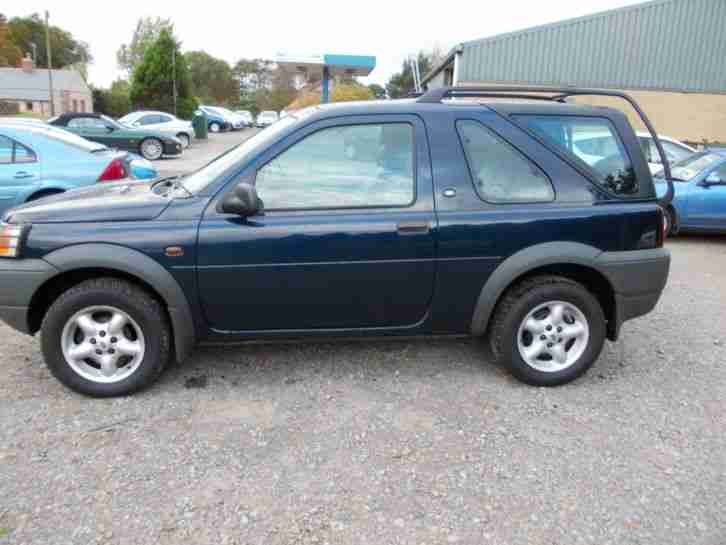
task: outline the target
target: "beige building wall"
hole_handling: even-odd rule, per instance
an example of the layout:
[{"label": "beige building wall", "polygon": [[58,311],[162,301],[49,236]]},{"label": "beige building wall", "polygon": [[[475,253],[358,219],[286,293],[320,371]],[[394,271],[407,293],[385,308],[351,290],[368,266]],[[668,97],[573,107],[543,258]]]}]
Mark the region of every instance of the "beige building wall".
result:
[{"label": "beige building wall", "polygon": [[[639,104],[654,125],[659,134],[694,144],[709,143],[726,144],[726,94],[708,94],[631,90],[626,90]],[[604,97],[579,97],[574,101],[590,104],[615,107],[626,112],[636,130],[644,129],[637,114],[620,99]],[[488,85],[483,82],[463,82],[459,85]]]}]

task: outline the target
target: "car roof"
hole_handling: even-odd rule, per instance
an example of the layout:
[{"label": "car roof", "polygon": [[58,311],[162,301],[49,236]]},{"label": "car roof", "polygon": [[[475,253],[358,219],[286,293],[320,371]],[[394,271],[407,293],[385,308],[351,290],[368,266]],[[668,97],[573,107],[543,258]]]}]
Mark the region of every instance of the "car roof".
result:
[{"label": "car roof", "polygon": [[508,114],[555,115],[609,116],[614,117],[624,116],[623,112],[614,108],[581,104],[553,102],[537,100],[508,99],[470,100],[446,100],[439,103],[418,102],[414,99],[396,99],[394,100],[384,100],[332,103],[312,106],[311,118],[325,118],[346,115],[389,114],[411,114],[461,110],[470,111],[478,111],[490,109]]}]

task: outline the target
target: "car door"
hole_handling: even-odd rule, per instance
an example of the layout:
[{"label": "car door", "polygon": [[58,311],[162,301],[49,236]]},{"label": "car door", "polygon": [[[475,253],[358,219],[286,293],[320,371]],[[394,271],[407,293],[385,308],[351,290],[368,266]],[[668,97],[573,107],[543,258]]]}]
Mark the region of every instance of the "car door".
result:
[{"label": "car door", "polygon": [[688,223],[694,227],[712,230],[726,230],[726,162],[710,171],[700,182],[696,183],[688,196]]},{"label": "car door", "polygon": [[0,134],[0,213],[15,205],[19,195],[25,192],[29,185],[37,184],[40,178],[41,171],[37,156],[31,149],[8,137]]},{"label": "car door", "polygon": [[253,180],[264,205],[264,213],[247,219],[219,212],[214,201],[207,209],[199,229],[198,258],[199,293],[206,318],[214,330],[228,332],[334,330],[369,328],[409,328],[423,322],[428,312],[435,276],[434,245],[435,217],[433,209],[430,164],[423,122],[418,117],[399,115],[340,118],[315,123],[269,149],[237,178]]}]

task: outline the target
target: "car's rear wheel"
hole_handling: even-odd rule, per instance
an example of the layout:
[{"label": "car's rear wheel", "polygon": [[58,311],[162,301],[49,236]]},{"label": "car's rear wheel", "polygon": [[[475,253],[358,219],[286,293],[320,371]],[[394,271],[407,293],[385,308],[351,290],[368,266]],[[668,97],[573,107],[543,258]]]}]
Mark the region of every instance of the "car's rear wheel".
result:
[{"label": "car's rear wheel", "polygon": [[209,124],[209,131],[213,133],[217,133],[220,132],[221,128],[221,126],[220,124],[216,122],[213,122]]},{"label": "car's rear wheel", "polygon": [[189,147],[191,143],[191,141],[190,136],[185,133],[181,133],[177,135],[177,137],[180,141],[182,145],[182,148],[185,149]]},{"label": "car's rear wheel", "polygon": [[140,145],[140,153],[145,159],[150,160],[157,160],[161,158],[163,154],[163,144],[160,139],[152,138],[145,138]]},{"label": "car's rear wheel", "polygon": [[603,311],[596,297],[582,285],[567,278],[554,276],[540,276],[524,281],[509,291],[497,307],[490,331],[492,351],[498,361],[507,366],[515,377],[528,384],[539,386],[555,386],[567,383],[577,378],[587,371],[600,355],[606,334],[606,323]]},{"label": "car's rear wheel", "polygon": [[52,374],[68,387],[80,393],[95,397],[107,397],[131,394],[153,383],[166,365],[170,352],[170,330],[165,313],[158,302],[145,291],[132,283],[114,278],[100,278],[84,282],[65,292],[52,304],[43,321],[41,345],[45,361]]}]

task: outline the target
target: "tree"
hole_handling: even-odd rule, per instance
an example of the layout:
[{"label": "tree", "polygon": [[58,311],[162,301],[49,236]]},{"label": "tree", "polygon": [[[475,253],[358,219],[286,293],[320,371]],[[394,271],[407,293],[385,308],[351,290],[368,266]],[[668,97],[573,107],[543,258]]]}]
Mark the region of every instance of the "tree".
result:
[{"label": "tree", "polygon": [[194,95],[204,102],[208,102],[220,104],[225,103],[238,102],[240,97],[240,88],[239,81],[235,78],[231,67],[226,61],[214,57],[203,51],[193,51],[184,54],[189,70]]},{"label": "tree", "polygon": [[376,99],[382,99],[386,98],[386,91],[384,87],[378,84],[373,83],[368,85],[368,88]]},{"label": "tree", "polygon": [[372,100],[374,96],[373,92],[367,87],[357,82],[353,82],[343,83],[335,85],[332,92],[331,101],[334,102],[360,101],[365,100]]},{"label": "tree", "polygon": [[136,108],[156,109],[170,112],[174,112],[173,92],[174,78],[176,79],[177,101],[177,115],[183,118],[191,118],[198,102],[192,97],[191,82],[185,57],[180,53],[180,45],[168,29],[163,29],[156,40],[146,49],[142,62],[134,69],[130,93],[131,104]]},{"label": "tree", "polygon": [[2,14],[0,14],[0,66],[7,66],[14,67],[20,64],[22,57],[22,51],[15,44],[10,41],[9,30],[6,17]]},{"label": "tree", "polygon": [[117,52],[117,60],[119,68],[126,71],[129,77],[131,77],[135,68],[142,62],[145,52],[149,46],[157,40],[163,30],[166,30],[173,35],[173,24],[170,19],[165,19],[158,17],[145,17],[138,20],[133,36],[129,44],[122,44]]},{"label": "tree", "polygon": [[[46,47],[45,24],[38,13],[25,17],[13,17],[8,24],[10,41],[26,54],[33,51],[32,43],[37,47],[36,67],[48,68],[48,56]],[[72,34],[56,26],[51,25],[49,30],[52,53],[53,68],[64,68],[74,65],[86,65],[92,61],[92,57],[90,53],[88,44],[74,38]]]},{"label": "tree", "polygon": [[[401,98],[406,96],[415,90],[413,74],[410,62],[407,58],[403,63],[401,72],[394,74],[386,85],[386,89],[389,97],[394,98]],[[426,75],[433,67],[438,57],[438,52],[428,52],[420,51],[417,56],[419,66],[419,70],[422,77]]]},{"label": "tree", "polygon": [[234,76],[239,80],[239,86],[242,93],[250,93],[265,88],[269,88],[272,84],[274,64],[272,61],[261,59],[240,59],[235,65],[233,69]]},{"label": "tree", "polygon": [[125,80],[120,79],[113,82],[110,89],[92,88],[94,112],[101,113],[114,117],[122,117],[131,111],[131,102],[129,97],[130,89],[129,83]]}]

